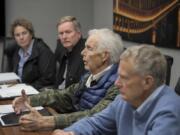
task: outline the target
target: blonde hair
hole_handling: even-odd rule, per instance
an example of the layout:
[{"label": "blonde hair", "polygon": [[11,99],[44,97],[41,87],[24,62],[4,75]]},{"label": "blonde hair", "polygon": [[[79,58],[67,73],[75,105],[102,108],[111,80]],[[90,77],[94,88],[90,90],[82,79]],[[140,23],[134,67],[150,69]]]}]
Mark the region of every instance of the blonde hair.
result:
[{"label": "blonde hair", "polygon": [[79,22],[77,21],[76,17],[72,16],[65,16],[61,18],[60,19],[57,24],[57,27],[63,23],[68,22],[72,22],[76,31],[81,32],[81,26]]}]

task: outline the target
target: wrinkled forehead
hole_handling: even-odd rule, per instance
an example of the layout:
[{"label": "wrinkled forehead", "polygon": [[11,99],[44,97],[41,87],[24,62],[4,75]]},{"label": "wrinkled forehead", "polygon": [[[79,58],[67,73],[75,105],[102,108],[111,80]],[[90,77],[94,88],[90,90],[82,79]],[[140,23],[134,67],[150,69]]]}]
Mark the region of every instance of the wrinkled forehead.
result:
[{"label": "wrinkled forehead", "polygon": [[118,71],[119,75],[121,71],[122,72],[126,72],[132,74],[134,74],[136,72],[135,67],[134,59],[132,58],[133,59],[129,58],[128,59],[124,59],[120,60]]},{"label": "wrinkled forehead", "polygon": [[90,35],[87,39],[85,43],[85,46],[97,46],[98,44],[98,36],[96,35]]},{"label": "wrinkled forehead", "polygon": [[60,24],[59,23],[58,30],[60,31],[65,29],[74,30],[75,30],[75,27],[73,23],[69,21],[68,22],[64,22]]}]

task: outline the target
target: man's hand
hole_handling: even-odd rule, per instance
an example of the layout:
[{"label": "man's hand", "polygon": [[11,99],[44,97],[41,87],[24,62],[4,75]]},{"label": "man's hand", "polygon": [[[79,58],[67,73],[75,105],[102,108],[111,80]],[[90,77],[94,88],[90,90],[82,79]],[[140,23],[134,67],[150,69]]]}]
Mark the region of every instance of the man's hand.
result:
[{"label": "man's hand", "polygon": [[26,107],[30,110],[30,113],[22,116],[20,117],[19,121],[21,128],[21,130],[28,131],[44,130],[50,129],[54,128],[55,124],[53,116],[43,116],[36,110],[28,104],[27,105]]},{"label": "man's hand", "polygon": [[14,99],[12,103],[12,107],[13,107],[15,112],[17,113],[15,114],[20,114],[20,112],[21,112],[26,109],[27,109],[26,104],[30,104],[30,100],[27,96],[24,89],[23,91],[22,89],[21,94],[22,94],[21,97],[18,97]]},{"label": "man's hand", "polygon": [[56,130],[51,134],[54,135],[76,135],[72,132],[66,132],[62,130],[56,129],[58,130]]}]

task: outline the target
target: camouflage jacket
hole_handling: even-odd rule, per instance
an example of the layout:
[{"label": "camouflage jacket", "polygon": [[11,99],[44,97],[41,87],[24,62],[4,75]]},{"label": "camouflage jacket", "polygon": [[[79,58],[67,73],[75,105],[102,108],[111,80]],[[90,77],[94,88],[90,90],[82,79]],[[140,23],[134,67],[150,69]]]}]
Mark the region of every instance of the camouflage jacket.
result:
[{"label": "camouflage jacket", "polygon": [[[100,100],[98,104],[96,104],[93,108],[85,110],[77,110],[75,106],[74,102],[76,99],[75,94],[80,91],[82,86],[79,85],[81,85],[80,83],[76,83],[65,89],[60,91],[61,90],[49,89],[48,91],[44,91],[37,95],[30,96],[31,105],[34,106],[47,106],[53,108],[60,114],[54,115],[55,124],[55,128],[62,128],[66,127],[70,125],[76,121],[86,116],[90,116],[102,110],[111,102],[112,102],[119,93],[119,92],[116,86],[114,85],[111,86],[108,90],[105,96],[102,100]],[[85,84],[86,83],[82,84],[85,85]]]}]

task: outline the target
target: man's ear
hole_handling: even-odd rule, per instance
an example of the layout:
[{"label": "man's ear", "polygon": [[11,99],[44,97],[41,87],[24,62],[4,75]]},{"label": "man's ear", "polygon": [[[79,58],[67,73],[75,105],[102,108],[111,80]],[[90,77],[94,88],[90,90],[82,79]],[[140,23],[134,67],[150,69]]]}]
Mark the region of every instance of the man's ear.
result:
[{"label": "man's ear", "polygon": [[106,51],[102,52],[102,55],[101,55],[103,62],[107,61],[110,57],[110,55],[108,51]]},{"label": "man's ear", "polygon": [[147,90],[152,89],[154,86],[154,78],[150,75],[146,75],[144,80],[143,83],[144,89]]},{"label": "man's ear", "polygon": [[78,38],[80,39],[82,37],[82,33],[80,32],[78,32]]}]

